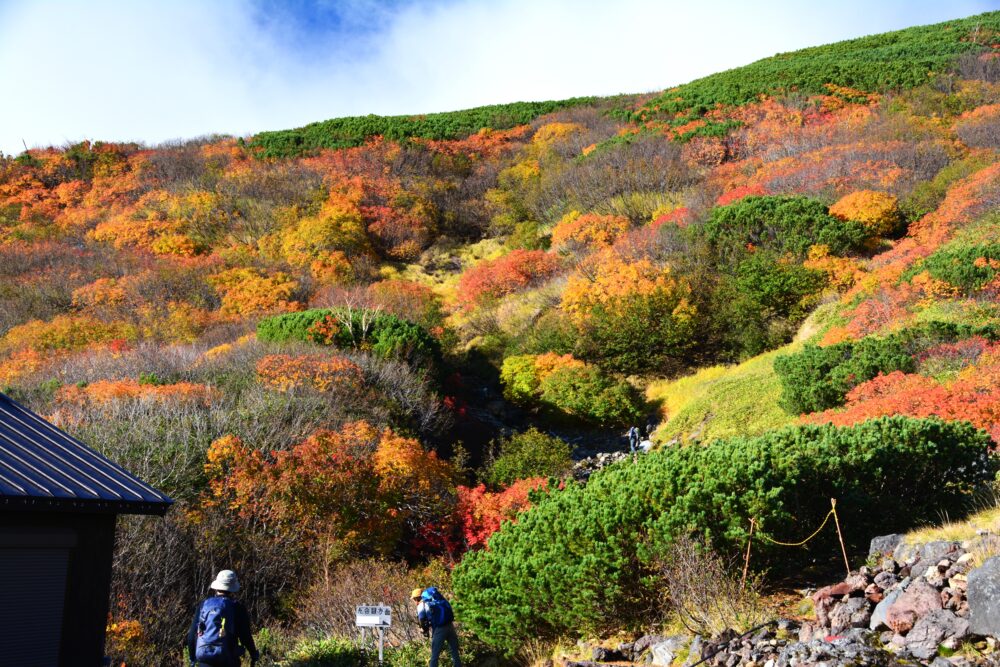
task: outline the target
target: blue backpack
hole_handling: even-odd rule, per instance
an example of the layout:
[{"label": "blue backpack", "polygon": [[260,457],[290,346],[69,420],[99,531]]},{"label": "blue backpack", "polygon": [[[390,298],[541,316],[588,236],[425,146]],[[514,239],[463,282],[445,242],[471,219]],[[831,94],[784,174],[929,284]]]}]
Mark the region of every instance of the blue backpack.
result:
[{"label": "blue backpack", "polygon": [[224,595],[207,598],[203,603],[199,614],[195,656],[197,661],[211,665],[226,665],[230,664],[236,639],[235,618],[235,602]]},{"label": "blue backpack", "polygon": [[431,627],[436,628],[445,625],[454,621],[454,614],[451,605],[444,597],[436,587],[429,587],[422,593],[421,600],[425,605],[429,616]]}]

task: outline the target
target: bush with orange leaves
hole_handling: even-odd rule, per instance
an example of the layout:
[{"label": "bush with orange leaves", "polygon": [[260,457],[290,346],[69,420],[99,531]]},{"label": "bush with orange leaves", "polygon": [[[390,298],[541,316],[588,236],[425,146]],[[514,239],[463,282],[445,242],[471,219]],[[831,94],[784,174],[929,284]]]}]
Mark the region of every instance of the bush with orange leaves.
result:
[{"label": "bush with orange leaves", "polygon": [[258,361],[256,369],[258,378],[265,386],[281,391],[287,391],[303,387],[311,387],[320,392],[360,392],[364,384],[362,370],[359,366],[344,357],[319,354],[307,354],[294,356],[287,354],[275,354],[263,357]]},{"label": "bush with orange leaves", "polygon": [[154,401],[195,404],[207,407],[220,397],[217,390],[203,384],[184,382],[169,384],[154,384],[127,379],[125,380],[101,380],[81,386],[71,385],[61,387],[56,394],[56,401],[61,404],[84,407],[125,400]]},{"label": "bush with orange leaves", "polygon": [[673,313],[677,318],[688,319],[694,315],[694,307],[689,300],[690,286],[685,280],[673,277],[670,267],[657,265],[647,258],[632,259],[609,250],[587,262],[571,275],[562,296],[562,307],[576,322],[586,321],[595,307],[614,308],[635,295],[647,295],[659,292],[678,295],[678,299]]},{"label": "bush with orange leaves", "polygon": [[870,190],[860,190],[844,196],[829,208],[829,213],[833,216],[842,220],[849,220],[862,223],[874,236],[888,236],[898,231],[902,218],[898,205],[898,199],[894,196],[887,193]]},{"label": "bush with orange leaves", "polygon": [[540,250],[522,250],[518,249],[495,260],[488,260],[481,262],[468,270],[462,276],[458,285],[458,299],[464,308],[469,309],[538,284],[557,273],[560,267],[560,260],[555,256]]},{"label": "bush with orange leaves", "polygon": [[220,294],[222,303],[220,311],[223,315],[242,317],[286,311],[296,311],[301,309],[301,304],[292,299],[300,288],[298,282],[286,274],[280,272],[269,275],[260,270],[251,268],[232,268],[210,276],[208,281]]},{"label": "bush with orange leaves", "polygon": [[40,352],[81,349],[91,345],[99,345],[122,339],[133,341],[137,336],[135,328],[128,324],[120,322],[105,322],[89,316],[58,315],[49,321],[35,320],[11,328],[0,340],[0,351],[10,351],[30,349]]},{"label": "bush with orange leaves", "polygon": [[611,246],[629,230],[630,223],[627,217],[612,215],[600,215],[595,213],[581,214],[577,211],[573,211],[562,218],[552,231],[552,248],[573,251],[583,251],[603,249]]},{"label": "bush with orange leaves", "polygon": [[205,471],[210,481],[205,503],[275,527],[284,535],[326,546],[336,544],[355,553],[389,554],[399,550],[407,538],[414,536],[423,525],[449,514],[454,495],[454,469],[448,462],[427,451],[414,439],[402,437],[388,429],[380,430],[364,421],[347,423],[338,430],[320,430],[293,448],[268,454],[248,446],[232,435],[217,439],[208,450]]},{"label": "bush with orange leaves", "polygon": [[850,425],[881,416],[898,414],[916,417],[939,417],[950,420],[965,420],[989,433],[996,447],[1000,442],[1000,353],[995,349],[980,363],[969,367],[951,381],[940,381],[926,376],[898,371],[879,376],[854,388],[846,396],[847,403],[843,409],[829,410],[804,417],[803,421],[811,423],[831,423],[835,425]]},{"label": "bush with orange leaves", "polygon": [[476,487],[458,487],[458,501],[456,509],[457,522],[464,542],[462,551],[484,547],[492,534],[499,530],[503,522],[516,520],[517,515],[531,506],[529,495],[533,491],[544,490],[547,486],[547,481],[543,478],[532,478],[516,481],[508,488],[495,492],[488,491],[482,483]]}]

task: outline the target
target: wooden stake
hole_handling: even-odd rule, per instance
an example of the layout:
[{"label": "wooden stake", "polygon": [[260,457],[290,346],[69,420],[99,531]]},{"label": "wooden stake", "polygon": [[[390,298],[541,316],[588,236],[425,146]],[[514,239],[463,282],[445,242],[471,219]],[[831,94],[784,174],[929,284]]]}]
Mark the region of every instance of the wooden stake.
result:
[{"label": "wooden stake", "polygon": [[851,570],[848,559],[846,549],[842,535],[841,529],[838,516],[836,512],[836,498],[831,498],[832,509],[839,540],[844,560],[847,575],[850,576]]},{"label": "wooden stake", "polygon": [[748,541],[744,567],[741,582],[741,590],[745,589],[745,583],[748,573],[749,560],[752,540],[755,524],[755,518],[751,518],[750,523],[750,531]]}]

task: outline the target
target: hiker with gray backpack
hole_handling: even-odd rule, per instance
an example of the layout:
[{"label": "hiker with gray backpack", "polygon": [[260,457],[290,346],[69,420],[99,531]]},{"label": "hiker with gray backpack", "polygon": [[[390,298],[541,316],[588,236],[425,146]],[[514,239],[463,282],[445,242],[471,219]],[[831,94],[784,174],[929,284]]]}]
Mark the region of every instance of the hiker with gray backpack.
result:
[{"label": "hiker with gray backpack", "polygon": [[239,667],[242,655],[249,653],[252,666],[257,662],[259,655],[253,639],[248,613],[244,605],[231,597],[241,589],[236,574],[230,570],[221,570],[210,586],[213,593],[198,606],[186,639],[188,657],[192,666],[203,667]]},{"label": "hiker with gray backpack", "polygon": [[450,604],[435,586],[424,589],[415,589],[411,594],[411,598],[417,605],[417,614],[424,636],[431,636],[431,655],[429,667],[438,667],[439,656],[445,642],[448,643],[453,667],[461,667],[459,652],[458,636],[453,623],[454,619],[454,614]]}]

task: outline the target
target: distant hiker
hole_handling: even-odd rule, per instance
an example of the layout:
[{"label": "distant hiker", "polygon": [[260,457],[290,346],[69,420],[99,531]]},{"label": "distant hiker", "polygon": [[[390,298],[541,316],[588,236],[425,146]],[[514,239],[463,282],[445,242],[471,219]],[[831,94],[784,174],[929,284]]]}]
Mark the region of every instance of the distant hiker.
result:
[{"label": "distant hiker", "polygon": [[652,419],[647,422],[645,429],[645,436],[647,440],[652,440],[652,436],[655,429],[655,425]]},{"label": "distant hiker", "polygon": [[640,439],[640,432],[637,426],[633,426],[628,430],[627,435],[629,446],[629,452],[633,454],[636,452]]},{"label": "distant hiker", "polygon": [[253,638],[247,610],[242,603],[233,599],[232,595],[241,589],[235,572],[223,569],[209,587],[214,593],[200,603],[195,613],[186,641],[190,664],[200,667],[239,667],[241,655],[249,653],[252,665],[256,663],[259,657]]},{"label": "distant hiker", "polygon": [[423,634],[431,637],[431,655],[429,667],[438,667],[439,656],[445,642],[448,643],[453,667],[461,667],[459,652],[458,636],[453,624],[454,614],[450,604],[434,586],[426,589],[415,588],[411,594],[411,599],[416,603],[417,614]]}]

